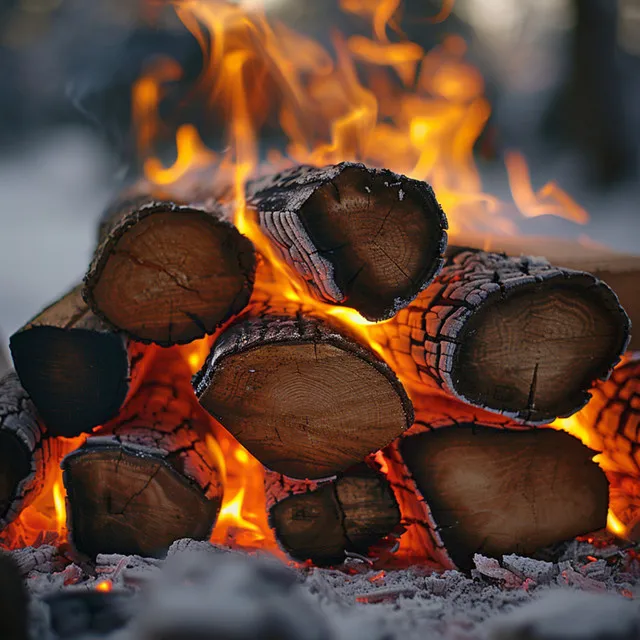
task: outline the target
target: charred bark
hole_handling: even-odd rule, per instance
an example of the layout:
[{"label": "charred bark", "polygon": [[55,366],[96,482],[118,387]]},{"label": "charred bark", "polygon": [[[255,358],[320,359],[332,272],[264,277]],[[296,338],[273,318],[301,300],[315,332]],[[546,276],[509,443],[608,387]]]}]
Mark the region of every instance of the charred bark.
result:
[{"label": "charred bark", "polygon": [[312,294],[325,302],[350,306],[370,320],[388,319],[412,300],[433,278],[442,265],[442,254],[446,245],[446,218],[431,189],[427,184],[384,170],[370,169],[360,164],[343,163],[322,168],[300,166],[248,183],[248,201],[256,210],[260,227],[280,255],[307,284]]}]

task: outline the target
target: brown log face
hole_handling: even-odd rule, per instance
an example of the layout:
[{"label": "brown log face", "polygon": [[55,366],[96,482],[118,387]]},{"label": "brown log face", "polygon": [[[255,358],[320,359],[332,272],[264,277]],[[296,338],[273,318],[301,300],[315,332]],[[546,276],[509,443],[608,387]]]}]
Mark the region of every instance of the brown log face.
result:
[{"label": "brown log face", "polygon": [[215,347],[204,371],[196,378],[197,392],[202,406],[215,417],[256,457],[268,468],[294,478],[321,478],[331,476],[363,460],[366,455],[386,445],[409,426],[413,416],[408,398],[392,372],[365,349],[343,337],[322,329],[316,321],[269,317],[232,326]]},{"label": "brown log face", "polygon": [[[398,178],[389,172],[368,172],[356,167],[349,167],[314,193],[300,210],[300,218],[319,253],[333,263],[335,282],[344,295],[344,304],[359,310],[361,314],[370,319],[388,318],[396,298],[406,302],[414,298],[422,286],[415,283],[427,284],[440,264],[439,243],[434,241],[441,233],[436,217],[424,215],[425,202],[424,193],[418,193],[410,180]],[[390,308],[381,308],[381,301]]]},{"label": "brown log face", "polygon": [[392,491],[383,476],[363,466],[353,472],[349,472],[335,482],[326,483],[315,490],[288,497],[273,506],[270,511],[270,522],[282,547],[294,558],[301,561],[309,559],[318,565],[337,564],[345,561],[345,551],[366,554],[370,547],[392,532],[400,521],[400,513]]},{"label": "brown log face", "polygon": [[603,374],[602,365],[619,349],[620,336],[610,311],[588,286],[555,284],[543,287],[526,287],[481,308],[467,324],[460,336],[461,344],[455,364],[457,390],[464,399],[472,403],[502,409],[508,413],[521,413],[524,406],[530,408],[531,414],[541,416],[562,416],[571,414],[589,398],[585,394],[592,381]]},{"label": "brown log face", "polygon": [[12,434],[0,430],[0,518],[2,518],[9,508],[16,495],[16,490],[20,482],[30,474],[31,470],[31,458],[30,453],[22,443]]},{"label": "brown log face", "polygon": [[91,268],[86,280],[86,294],[91,305],[97,313],[138,340],[166,345],[189,342],[214,331],[219,324],[243,308],[249,297],[253,279],[254,260],[251,244],[230,225],[203,211],[181,207],[172,211],[161,207],[130,226],[121,226],[113,242],[103,241],[101,255]]},{"label": "brown log face", "polygon": [[474,552],[499,558],[508,553],[530,554],[538,548],[602,528],[606,523],[608,500],[608,485],[605,475],[591,459],[595,453],[570,435],[552,430],[542,429],[527,431],[501,431],[467,425],[404,438],[400,446],[405,463],[430,509],[446,548],[457,566],[468,569]]},{"label": "brown log face", "polygon": [[176,540],[182,538],[206,539],[210,535],[221,501],[210,500],[191,482],[163,458],[148,451],[118,446],[96,445],[92,447],[89,440],[89,446],[67,456],[64,463],[64,480],[67,491],[70,527],[74,544],[81,551],[93,557],[99,553],[138,554],[152,556],[162,553]]}]

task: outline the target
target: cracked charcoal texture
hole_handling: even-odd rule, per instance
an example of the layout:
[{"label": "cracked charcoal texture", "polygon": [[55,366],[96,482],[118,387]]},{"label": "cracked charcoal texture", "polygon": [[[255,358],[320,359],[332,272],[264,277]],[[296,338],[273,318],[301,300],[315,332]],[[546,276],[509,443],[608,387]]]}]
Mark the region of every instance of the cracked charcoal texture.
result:
[{"label": "cracked charcoal texture", "polygon": [[256,211],[260,227],[280,256],[307,285],[312,295],[325,302],[353,307],[369,320],[388,319],[406,305],[431,281],[442,265],[442,255],[446,246],[446,218],[431,189],[427,184],[385,170],[371,169],[362,165],[347,162],[320,168],[302,165],[249,182],[247,189],[247,201]]},{"label": "cracked charcoal texture", "polygon": [[[394,370],[403,371],[405,380],[420,392],[427,389],[448,394],[486,410],[531,423],[546,423],[561,415],[571,414],[587,402],[589,386],[597,378],[607,376],[624,351],[629,335],[629,320],[609,288],[590,274],[554,267],[542,258],[509,258],[500,254],[463,250],[451,257],[435,281],[391,321],[371,327],[371,334],[389,354],[388,361]],[[544,330],[565,337],[557,344],[548,343],[546,358],[540,363],[532,345],[542,338],[528,332]],[[595,356],[586,361],[581,356],[580,340],[589,344]],[[474,336],[483,330],[495,344],[473,344]],[[537,312],[520,319],[521,309],[535,303]],[[552,310],[544,308],[551,296],[555,296]],[[514,336],[519,337],[512,345],[509,341]],[[556,321],[557,309],[563,313]],[[507,315],[500,321],[499,313],[514,315]]]}]

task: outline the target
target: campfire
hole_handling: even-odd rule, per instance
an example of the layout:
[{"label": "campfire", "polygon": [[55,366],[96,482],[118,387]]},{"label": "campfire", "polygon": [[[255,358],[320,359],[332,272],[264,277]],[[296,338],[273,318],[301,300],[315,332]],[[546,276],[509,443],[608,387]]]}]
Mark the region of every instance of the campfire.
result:
[{"label": "campfire", "polygon": [[[133,106],[144,175],[121,191],[103,214],[93,258],[82,282],[10,337],[15,371],[3,379],[0,390],[0,528],[4,548],[65,546],[89,561],[104,553],[160,557],[177,541],[185,538],[274,554],[291,562],[336,567],[355,557],[382,570],[407,565],[468,571],[475,556],[530,555],[558,543],[607,529],[617,539],[637,539],[640,519],[640,359],[628,349],[640,260],[594,247],[518,236],[516,209],[483,192],[472,152],[490,113],[480,74],[465,59],[465,42],[452,36],[429,53],[402,37],[397,2],[342,2],[342,9],[372,23],[372,36],[333,34],[335,58],[315,41],[234,4],[188,0],[175,4],[174,11],[201,44],[206,64],[193,96],[227,122],[227,149],[219,154],[208,149],[191,123],[177,127],[175,162],[164,165],[154,151],[168,130],[160,115],[162,98],[181,71],[171,60],[155,61],[134,87]],[[512,152],[506,160],[514,199],[522,216],[555,214],[581,223],[587,214],[553,182],[534,193],[522,157]],[[262,134],[276,122],[287,141],[285,152],[267,149]]]}]

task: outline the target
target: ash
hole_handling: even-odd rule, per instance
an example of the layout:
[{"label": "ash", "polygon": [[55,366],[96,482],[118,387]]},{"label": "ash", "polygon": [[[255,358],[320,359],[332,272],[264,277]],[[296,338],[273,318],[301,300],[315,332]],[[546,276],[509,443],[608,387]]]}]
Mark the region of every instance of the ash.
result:
[{"label": "ash", "polygon": [[499,561],[476,554],[470,574],[453,571],[438,573],[419,568],[385,571],[372,568],[368,561],[350,557],[341,569],[293,568],[265,555],[246,553],[191,540],[181,540],[173,544],[164,560],[135,556],[99,555],[95,562],[83,561],[69,551],[48,546],[22,549],[10,553],[25,581],[31,597],[29,608],[29,638],[41,640],[107,638],[111,640],[274,640],[426,640],[440,638],[450,640],[577,640],[604,639],[621,640],[640,638],[640,557],[636,549],[574,541],[548,552],[553,561],[509,555]]}]

